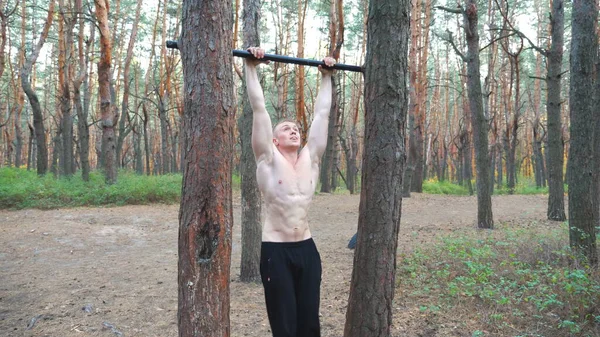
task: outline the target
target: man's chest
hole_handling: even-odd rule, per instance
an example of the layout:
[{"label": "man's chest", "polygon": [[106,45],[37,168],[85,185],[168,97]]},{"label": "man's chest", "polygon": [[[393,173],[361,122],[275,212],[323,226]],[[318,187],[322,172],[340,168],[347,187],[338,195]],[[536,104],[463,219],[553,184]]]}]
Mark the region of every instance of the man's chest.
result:
[{"label": "man's chest", "polygon": [[313,165],[309,159],[304,157],[299,157],[297,162],[293,165],[283,158],[276,158],[271,165],[263,167],[259,167],[257,171],[257,179],[263,193],[270,194],[272,193],[279,196],[312,196],[316,188],[318,176],[318,165]]}]

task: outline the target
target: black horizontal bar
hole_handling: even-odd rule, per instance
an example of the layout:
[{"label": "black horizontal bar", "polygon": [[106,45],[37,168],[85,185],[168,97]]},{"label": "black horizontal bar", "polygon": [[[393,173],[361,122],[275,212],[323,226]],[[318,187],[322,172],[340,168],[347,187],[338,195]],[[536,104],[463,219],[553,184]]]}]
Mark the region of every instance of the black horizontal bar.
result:
[{"label": "black horizontal bar", "polygon": [[[287,63],[294,64],[310,66],[322,66],[327,68],[324,62],[319,60],[299,58],[280,55],[274,54],[265,54],[262,60],[267,60],[275,62]],[[346,71],[362,72],[363,68],[359,66],[349,65],[336,63],[332,68],[334,69]],[[233,56],[245,58],[255,57],[249,52],[244,50],[233,50],[232,52]],[[166,41],[167,48],[178,49],[178,41]]]}]

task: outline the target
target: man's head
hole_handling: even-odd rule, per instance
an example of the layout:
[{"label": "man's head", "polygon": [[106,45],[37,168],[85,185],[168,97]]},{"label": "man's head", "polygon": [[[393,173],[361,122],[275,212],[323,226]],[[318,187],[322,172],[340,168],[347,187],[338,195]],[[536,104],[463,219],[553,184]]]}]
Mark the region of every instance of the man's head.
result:
[{"label": "man's head", "polygon": [[301,133],[300,128],[297,122],[291,119],[287,118],[279,121],[275,126],[273,130],[273,142],[277,148],[281,150],[290,148],[295,150],[299,149],[302,143],[302,137]]}]

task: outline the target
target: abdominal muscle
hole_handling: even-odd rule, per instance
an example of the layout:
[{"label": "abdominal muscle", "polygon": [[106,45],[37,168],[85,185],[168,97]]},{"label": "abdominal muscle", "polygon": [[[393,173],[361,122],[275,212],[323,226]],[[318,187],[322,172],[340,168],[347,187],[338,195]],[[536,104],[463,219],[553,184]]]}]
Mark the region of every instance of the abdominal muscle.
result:
[{"label": "abdominal muscle", "polygon": [[262,235],[262,241],[269,242],[294,242],[309,239],[311,235],[307,219],[307,214],[308,204],[307,200],[298,200],[290,201],[278,200],[270,203],[265,202],[266,209]]},{"label": "abdominal muscle", "polygon": [[262,236],[262,242],[296,242],[311,238],[311,233],[309,228],[307,216],[309,206],[315,191],[318,174],[318,165],[312,166],[307,152],[302,151],[295,166],[287,162],[279,153],[275,154],[272,163],[257,163],[257,181],[264,199],[265,207]]}]

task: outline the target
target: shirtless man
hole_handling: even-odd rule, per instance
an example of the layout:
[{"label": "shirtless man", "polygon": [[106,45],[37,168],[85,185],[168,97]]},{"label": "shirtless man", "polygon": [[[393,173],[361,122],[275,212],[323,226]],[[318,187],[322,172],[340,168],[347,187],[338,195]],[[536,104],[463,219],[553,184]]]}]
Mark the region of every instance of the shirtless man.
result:
[{"label": "shirtless man", "polygon": [[[256,58],[246,60],[246,77],[248,94],[253,113],[252,145],[257,165],[257,182],[265,202],[266,210],[263,225],[260,269],[269,320],[274,337],[309,337],[320,336],[319,309],[321,274],[322,270],[320,256],[311,235],[307,219],[308,209],[316,188],[319,174],[319,164],[326,147],[329,113],[331,105],[332,85],[331,80],[332,70],[319,67],[322,79],[314,110],[314,118],[310,128],[306,146],[300,150],[303,138],[295,121],[285,120],[272,127],[270,117],[266,110],[264,97],[257,75],[256,67],[264,56],[264,50],[254,47],[248,49]],[[328,57],[323,60],[328,67],[335,65],[334,58]]]}]

